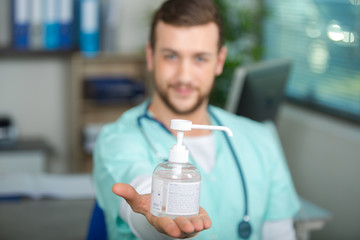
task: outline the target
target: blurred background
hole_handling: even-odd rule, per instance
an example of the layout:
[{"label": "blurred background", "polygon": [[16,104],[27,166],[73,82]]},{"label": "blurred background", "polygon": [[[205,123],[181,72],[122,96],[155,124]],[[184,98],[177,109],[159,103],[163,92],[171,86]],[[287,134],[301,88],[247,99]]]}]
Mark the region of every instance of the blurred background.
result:
[{"label": "blurred background", "polygon": [[[125,110],[139,103],[151,95],[151,77],[145,68],[144,49],[148,37],[150,21],[153,12],[164,0],[0,0],[0,239],[14,239],[31,236],[40,239],[82,239],[86,237],[94,200],[94,193],[91,177],[93,144],[103,124],[116,120]],[[303,198],[308,207],[298,221],[302,228],[310,229],[298,239],[360,239],[360,189],[358,185],[360,179],[360,92],[360,0],[308,0],[296,1],[274,0],[216,0],[224,19],[227,45],[229,52],[223,75],[216,80],[215,88],[211,96],[211,103],[221,107],[226,105],[235,70],[240,67],[275,59],[287,59],[291,61],[291,70],[282,94],[284,95],[275,122],[298,194]]]}]

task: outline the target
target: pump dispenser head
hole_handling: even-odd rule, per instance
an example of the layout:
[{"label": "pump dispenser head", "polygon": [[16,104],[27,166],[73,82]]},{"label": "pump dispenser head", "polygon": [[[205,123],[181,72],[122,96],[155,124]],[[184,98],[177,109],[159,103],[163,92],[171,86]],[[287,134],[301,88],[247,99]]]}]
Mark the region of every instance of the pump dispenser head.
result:
[{"label": "pump dispenser head", "polygon": [[184,131],[190,131],[193,129],[199,129],[216,130],[220,130],[224,131],[231,137],[233,136],[232,132],[229,128],[222,126],[202,125],[194,124],[193,125],[191,121],[179,119],[172,119],[171,122],[171,129],[177,130],[177,142],[170,150],[169,157],[169,161],[180,163],[184,163],[188,162],[188,155],[189,157],[188,151],[184,145],[183,144]]}]

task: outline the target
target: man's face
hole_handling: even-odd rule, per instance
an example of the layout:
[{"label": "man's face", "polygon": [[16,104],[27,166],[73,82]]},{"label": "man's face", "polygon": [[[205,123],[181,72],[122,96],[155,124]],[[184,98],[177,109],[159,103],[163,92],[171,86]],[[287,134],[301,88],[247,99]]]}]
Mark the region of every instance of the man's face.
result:
[{"label": "man's face", "polygon": [[160,21],[157,25],[156,30],[156,43],[154,49],[147,47],[147,51],[148,69],[154,73],[154,77],[157,94],[164,103],[174,112],[178,114],[186,114],[191,113],[200,107],[207,104],[209,95],[214,82],[215,76],[221,74],[223,65],[226,55],[226,48],[218,49],[218,29],[215,23],[210,23],[203,25],[188,27],[179,27],[170,25]]}]

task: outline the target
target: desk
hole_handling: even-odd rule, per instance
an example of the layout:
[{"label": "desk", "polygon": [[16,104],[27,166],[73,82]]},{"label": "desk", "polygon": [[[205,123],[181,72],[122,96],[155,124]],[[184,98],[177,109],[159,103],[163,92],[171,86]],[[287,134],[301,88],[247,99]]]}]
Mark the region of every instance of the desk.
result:
[{"label": "desk", "polygon": [[47,159],[53,152],[52,148],[43,140],[39,139],[35,139],[27,140],[20,139],[14,143],[4,144],[0,144],[0,173],[14,173],[19,172],[38,173],[45,172],[46,168]]},{"label": "desk", "polygon": [[0,239],[28,239],[45,240],[86,239],[90,217],[94,204],[95,199],[71,200],[56,200],[52,199],[34,200],[23,199],[18,201],[9,201],[5,202],[0,201]]},{"label": "desk", "polygon": [[322,229],[326,222],[330,220],[332,217],[330,212],[305,199],[300,197],[301,209],[294,219],[295,229],[296,229],[296,233],[298,240],[310,240],[310,234],[312,230],[318,230]]},{"label": "desk", "polygon": [[[95,199],[69,200],[63,200],[47,199],[37,200],[24,199],[17,201],[9,201],[5,202],[0,201],[0,239],[31,239],[44,240],[82,239],[86,239],[90,218],[94,204]],[[324,209],[302,198],[301,197],[302,210],[295,216],[295,226],[298,240],[310,240],[310,231],[321,229],[327,221],[331,219],[331,214]]]}]

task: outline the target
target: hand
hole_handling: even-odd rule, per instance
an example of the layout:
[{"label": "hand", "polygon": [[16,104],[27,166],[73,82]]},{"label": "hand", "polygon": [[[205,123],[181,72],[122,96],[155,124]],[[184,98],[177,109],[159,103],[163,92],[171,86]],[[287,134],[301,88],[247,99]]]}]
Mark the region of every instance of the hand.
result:
[{"label": "hand", "polygon": [[199,215],[188,218],[181,216],[174,219],[167,217],[158,217],[151,214],[150,211],[151,194],[146,194],[142,195],[138,194],[136,190],[130,185],[122,183],[118,183],[113,185],[112,191],[117,195],[124,198],[130,206],[134,212],[139,213],[144,215],[149,222],[151,224],[161,233],[167,234],[171,237],[176,238],[187,238],[196,236],[198,233],[211,227],[211,221],[207,213],[204,209],[200,207]]}]

